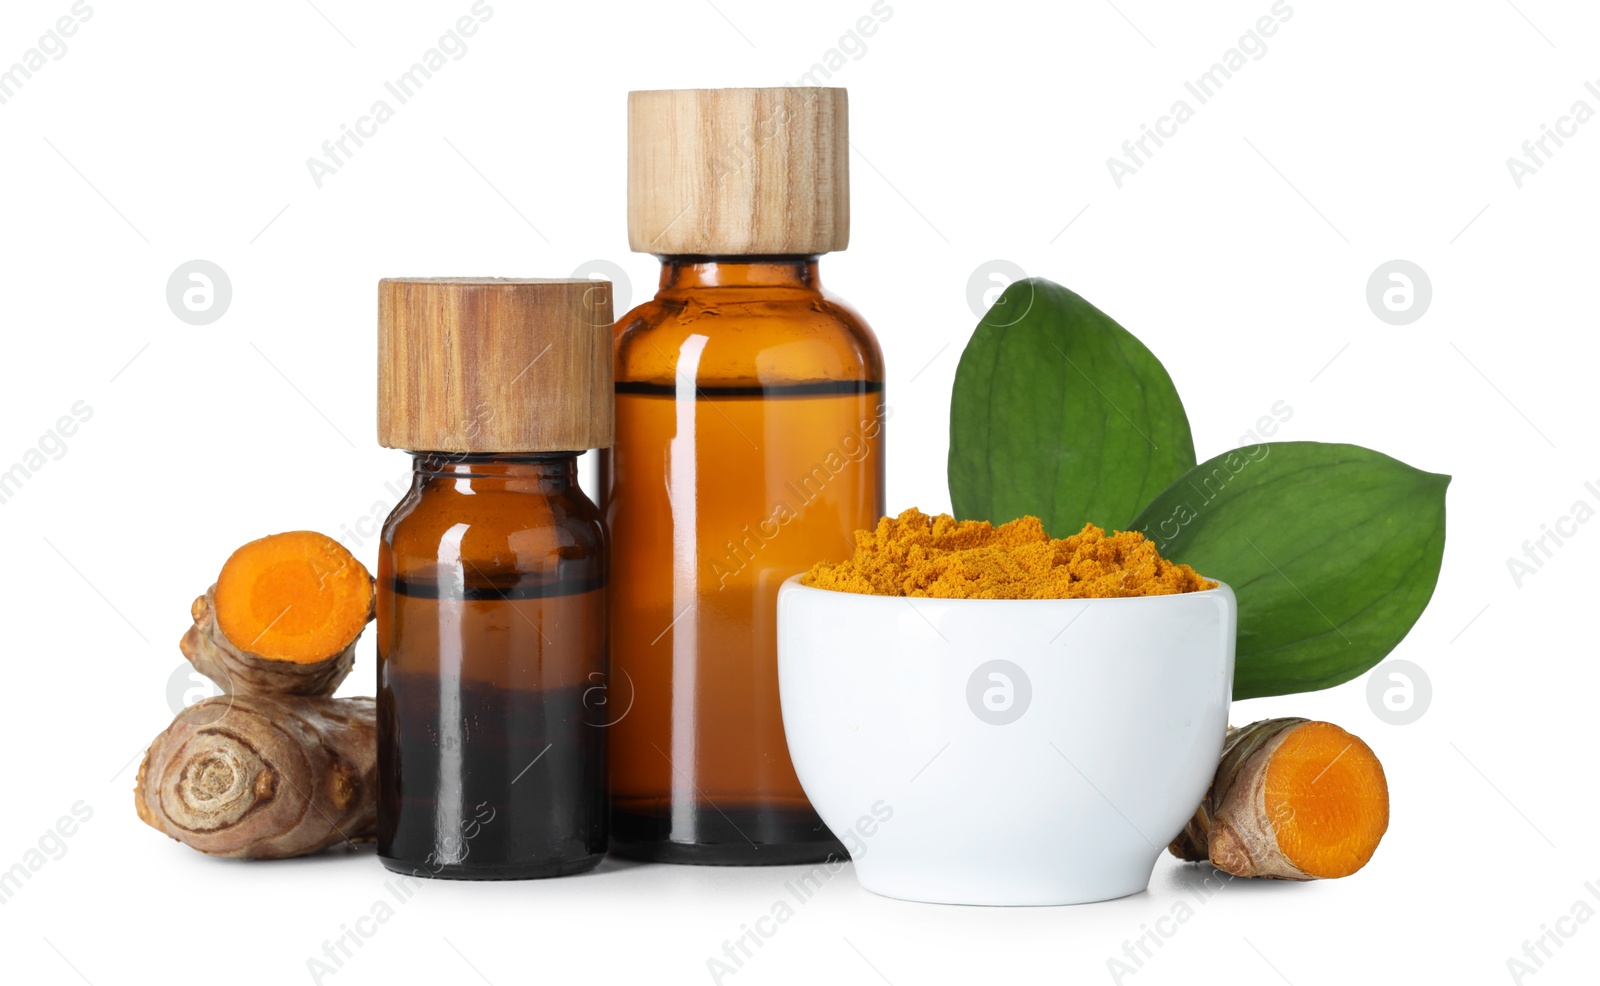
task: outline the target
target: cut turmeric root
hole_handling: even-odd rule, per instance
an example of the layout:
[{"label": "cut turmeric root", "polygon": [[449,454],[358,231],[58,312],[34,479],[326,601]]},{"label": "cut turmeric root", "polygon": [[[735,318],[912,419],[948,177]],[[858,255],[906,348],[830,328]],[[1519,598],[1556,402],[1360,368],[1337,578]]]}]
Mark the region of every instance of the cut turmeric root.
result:
[{"label": "cut turmeric root", "polygon": [[228,558],[215,584],[191,606],[194,624],[179,643],[183,654],[226,692],[241,694],[331,696],[353,667],[355,642],[374,612],[374,581],[364,566],[336,541],[316,532],[299,531],[271,535],[243,545]]},{"label": "cut turmeric root", "polygon": [[212,697],[186,709],[150,746],[137,774],[136,806],[139,817],[149,825],[201,852],[222,857],[274,859],[303,855],[343,843],[370,840],[376,835],[376,706],[372,698],[332,699],[238,695]]},{"label": "cut turmeric root", "polygon": [[1188,861],[1209,861],[1218,869],[1236,876],[1305,880],[1350,876],[1371,859],[1388,825],[1389,803],[1385,773],[1373,752],[1361,739],[1330,723],[1295,718],[1261,720],[1239,729],[1230,728],[1214,783],[1192,820],[1169,848],[1174,855]]}]

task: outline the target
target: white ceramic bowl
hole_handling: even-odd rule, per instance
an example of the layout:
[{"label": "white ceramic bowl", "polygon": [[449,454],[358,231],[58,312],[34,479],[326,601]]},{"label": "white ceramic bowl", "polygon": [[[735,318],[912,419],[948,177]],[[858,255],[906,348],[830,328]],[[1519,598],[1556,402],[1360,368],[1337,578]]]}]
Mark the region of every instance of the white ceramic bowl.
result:
[{"label": "white ceramic bowl", "polygon": [[999,905],[1069,904],[1114,898],[1145,890],[1157,857],[1188,821],[1211,782],[1226,732],[1235,654],[1236,601],[1230,588],[1155,597],[1072,600],[941,600],[859,595],[803,587],[796,576],[779,589],[777,626],[780,696],[788,747],[801,784],[823,820],[849,847],[861,886],[885,896],[932,902]]}]

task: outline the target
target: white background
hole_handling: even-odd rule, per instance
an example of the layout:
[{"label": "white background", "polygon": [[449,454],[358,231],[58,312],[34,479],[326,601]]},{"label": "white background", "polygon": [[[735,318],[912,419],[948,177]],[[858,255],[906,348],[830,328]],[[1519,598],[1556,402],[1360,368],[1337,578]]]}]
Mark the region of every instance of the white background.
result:
[{"label": "white background", "polygon": [[[1105,163],[1159,116],[1272,5],[1269,1],[929,5],[891,0],[892,12],[829,80],[851,90],[852,248],[823,260],[824,282],[866,314],[889,363],[889,505],[944,509],[948,387],[974,321],[966,290],[975,268],[998,257],[1068,285],[1123,322],[1163,359],[1185,398],[1201,458],[1229,449],[1278,400],[1294,409],[1278,438],[1355,441],[1453,478],[1444,569],[1433,603],[1395,655],[1425,668],[1433,704],[1414,725],[1388,726],[1369,708],[1364,678],[1322,693],[1241,703],[1234,722],[1287,713],[1330,719],[1367,738],[1385,763],[1393,795],[1392,826],[1370,867],[1347,880],[1305,885],[1239,882],[1216,894],[1127,983],[1509,982],[1508,961],[1600,882],[1594,766],[1596,524],[1585,525],[1518,587],[1506,562],[1600,487],[1592,434],[1599,120],[1584,125],[1519,189],[1504,162],[1561,115],[1600,77],[1600,10],[1554,0],[1397,3],[1292,1],[1293,17],[1119,190]],[[6,982],[310,982],[305,961],[371,908],[388,876],[366,851],[269,865],[211,860],[153,832],[133,815],[134,757],[173,715],[166,698],[190,604],[236,545],[274,530],[358,531],[387,513],[409,460],[374,441],[374,282],[383,275],[566,275],[597,257],[626,269],[635,302],[652,292],[656,261],[626,251],[624,204],[625,93],[632,88],[791,84],[871,11],[871,0],[522,5],[503,0],[455,59],[319,189],[305,166],[471,7],[470,2],[92,3],[93,16],[0,110],[0,245],[6,310],[0,468],[20,459],[79,400],[94,414],[0,510],[5,649],[0,869],[18,861],[78,801],[94,815],[0,912]],[[590,876],[523,884],[429,883],[327,982],[710,982],[706,960],[769,910],[793,871],[607,865]],[[1191,893],[1200,872],[1163,858],[1146,895],[1072,908],[986,909],[912,904],[871,896],[844,870],[727,982],[1114,981],[1106,961]],[[232,307],[212,326],[184,325],[165,304],[168,275],[195,257],[221,264],[233,281]],[[1413,325],[1389,326],[1367,309],[1365,283],[1379,263],[1414,260],[1432,277],[1432,307]],[[9,0],[0,11],[0,67],[18,57],[70,7],[70,0]],[[1587,922],[1526,982],[1591,982],[1600,966],[1600,921]],[[369,632],[346,693],[370,693],[374,666]]]}]

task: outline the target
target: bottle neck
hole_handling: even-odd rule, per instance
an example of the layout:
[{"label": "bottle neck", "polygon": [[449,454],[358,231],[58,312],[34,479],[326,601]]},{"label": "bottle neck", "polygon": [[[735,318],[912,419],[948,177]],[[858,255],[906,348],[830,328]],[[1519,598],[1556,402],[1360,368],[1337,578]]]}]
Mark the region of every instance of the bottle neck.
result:
[{"label": "bottle neck", "polygon": [[567,493],[578,487],[577,452],[521,453],[476,453],[412,452],[414,482],[421,488],[438,485],[450,485],[463,492],[522,492],[553,496]]},{"label": "bottle neck", "polygon": [[817,256],[755,256],[730,255],[726,256],[662,256],[662,268],[659,290],[664,294],[715,288],[770,288],[821,291]]}]

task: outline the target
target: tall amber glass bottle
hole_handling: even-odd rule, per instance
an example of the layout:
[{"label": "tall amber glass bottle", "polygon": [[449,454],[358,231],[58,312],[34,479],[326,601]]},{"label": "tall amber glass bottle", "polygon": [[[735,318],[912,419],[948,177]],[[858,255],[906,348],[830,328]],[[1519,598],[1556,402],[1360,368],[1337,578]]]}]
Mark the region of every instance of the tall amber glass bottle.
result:
[{"label": "tall amber glass bottle", "polygon": [[878,342],[857,313],[821,289],[817,256],[846,247],[848,236],[846,101],[842,88],[639,91],[630,95],[629,226],[632,247],[663,259],[659,293],[618,321],[616,336],[616,441],[601,459],[602,504],[615,546],[612,598],[613,696],[631,687],[632,704],[611,729],[612,849],[635,858],[687,863],[774,864],[820,860],[843,849],[805,799],[788,756],[777,695],[775,601],[780,583],[816,562],[849,553],[851,532],[872,526],[884,510],[884,374]]},{"label": "tall amber glass bottle", "polygon": [[379,857],[390,869],[421,877],[500,879],[554,876],[591,869],[607,851],[606,728],[601,704],[607,667],[607,541],[598,509],[577,485],[577,450],[607,445],[611,436],[609,293],[594,282],[387,280],[380,285],[380,441],[414,453],[413,485],[383,526],[378,573]]}]

